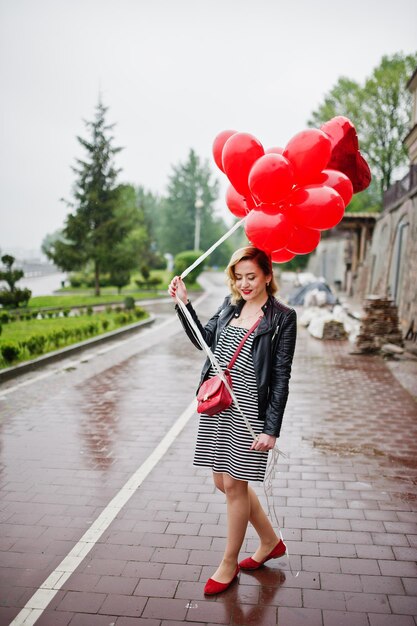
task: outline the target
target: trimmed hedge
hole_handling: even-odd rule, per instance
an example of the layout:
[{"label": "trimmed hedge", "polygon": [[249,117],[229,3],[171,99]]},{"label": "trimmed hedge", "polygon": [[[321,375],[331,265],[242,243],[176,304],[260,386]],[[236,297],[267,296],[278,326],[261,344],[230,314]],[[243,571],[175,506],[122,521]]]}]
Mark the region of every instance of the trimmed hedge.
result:
[{"label": "trimmed hedge", "polygon": [[108,332],[111,322],[116,328],[124,325],[133,323],[147,316],[146,310],[137,307],[132,310],[127,310],[114,314],[111,319],[94,319],[95,316],[91,313],[86,313],[90,319],[86,319],[85,323],[73,328],[63,328],[58,327],[46,333],[33,334],[21,340],[4,340],[0,341],[0,368],[8,366],[21,361],[29,359],[60,348],[70,344],[82,341],[103,333]]}]

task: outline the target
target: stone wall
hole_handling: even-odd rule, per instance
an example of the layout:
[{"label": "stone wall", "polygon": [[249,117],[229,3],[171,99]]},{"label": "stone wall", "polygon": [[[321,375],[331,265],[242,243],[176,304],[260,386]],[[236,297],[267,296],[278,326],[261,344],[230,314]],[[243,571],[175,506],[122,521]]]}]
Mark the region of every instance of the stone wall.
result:
[{"label": "stone wall", "polygon": [[373,235],[372,244],[361,272],[361,284],[366,286],[365,293],[355,294],[363,296],[371,294],[383,297],[388,296],[394,299],[398,307],[401,328],[404,334],[413,320],[416,327],[417,321],[417,194],[395,207],[384,211],[376,224]]}]

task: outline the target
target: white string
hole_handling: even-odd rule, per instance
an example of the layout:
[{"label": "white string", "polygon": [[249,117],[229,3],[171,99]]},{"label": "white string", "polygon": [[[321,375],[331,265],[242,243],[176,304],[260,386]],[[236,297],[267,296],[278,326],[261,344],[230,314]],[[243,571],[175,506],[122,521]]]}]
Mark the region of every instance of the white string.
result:
[{"label": "white string", "polygon": [[[258,438],[249,421],[243,412],[235,395],[232,388],[229,384],[219,363],[215,356],[205,341],[186,306],[176,295],[175,298],[179,306],[201,346],[212,364],[213,369],[222,381],[230,394],[235,405],[242,417],[254,441]],[[288,456],[275,446],[272,450],[263,485],[267,504],[268,515],[278,528],[279,535],[282,541],[284,541],[280,523],[277,515],[273,498],[273,480],[275,477],[275,472],[280,454],[285,458]],[[243,218],[238,222],[187,268],[182,272],[181,279],[183,279],[217,248],[221,244],[228,238],[244,223],[246,218]],[[291,574],[296,577],[299,575],[299,570],[294,574],[289,554],[288,548],[286,545],[286,554]]]},{"label": "white string", "polygon": [[199,257],[187,268],[182,272],[181,277],[183,279],[196,267],[208,256],[224,241],[229,237],[244,223],[246,218],[241,219],[241,220],[234,224],[234,226],[219,239],[205,252]]},{"label": "white string", "polygon": [[233,389],[229,384],[217,359],[205,341],[200,331],[192,318],[192,317],[185,304],[176,295],[176,299],[192,330],[196,336],[201,346],[206,353],[216,373],[225,385],[226,388],[230,394],[235,405],[239,412],[242,416],[249,431],[253,439],[257,440],[258,438],[246,416],[245,416],[233,391]]}]

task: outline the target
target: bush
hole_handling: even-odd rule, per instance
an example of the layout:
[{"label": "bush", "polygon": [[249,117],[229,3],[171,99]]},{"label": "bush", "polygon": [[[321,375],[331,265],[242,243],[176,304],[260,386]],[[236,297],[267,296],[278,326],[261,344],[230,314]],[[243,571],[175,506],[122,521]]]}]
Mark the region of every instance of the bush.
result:
[{"label": "bush", "polygon": [[[176,255],[174,261],[174,275],[179,275],[195,261],[203,252],[197,251],[185,251]],[[198,277],[204,269],[204,260],[190,273],[188,275],[185,280],[187,282],[193,283],[197,282]]]},{"label": "bush", "polygon": [[126,296],[124,300],[124,306],[126,310],[133,310],[135,307],[135,301],[133,297],[129,296]]},{"label": "bush", "polygon": [[111,305],[107,305],[105,308],[106,313],[108,314],[112,313],[113,309]]},{"label": "bush", "polygon": [[148,286],[152,288],[156,288],[161,282],[160,278],[157,276],[151,276],[148,281]]},{"label": "bush", "polygon": [[104,331],[107,331],[109,324],[109,320],[105,319],[103,319],[101,323],[102,323],[102,327]]},{"label": "bush", "polygon": [[2,326],[0,322],[0,336],[2,332]]},{"label": "bush", "polygon": [[13,342],[9,342],[1,345],[1,354],[5,362],[9,364],[16,360],[20,356],[21,350],[20,346]]},{"label": "bush", "polygon": [[156,276],[152,276],[147,279],[148,280],[140,281],[142,280],[135,279],[136,286],[140,289],[155,289],[161,282],[160,278]]},{"label": "bush", "polygon": [[138,320],[146,316],[146,312],[143,308],[137,307],[134,310],[134,314],[136,319]]},{"label": "bush", "polygon": [[145,282],[147,282],[150,276],[150,272],[148,267],[147,265],[143,265],[140,270],[142,275]]},{"label": "bush", "polygon": [[48,338],[49,342],[55,346],[57,348],[59,347],[60,343],[63,338],[63,334],[61,330],[57,330],[49,333]]},{"label": "bush", "polygon": [[150,265],[151,269],[158,269],[163,270],[167,268],[167,260],[161,254],[157,253],[153,253],[150,259]]},{"label": "bush", "polygon": [[0,290],[0,303],[6,308],[12,308],[20,306],[26,307],[31,297],[32,293],[28,288],[20,289],[16,288],[13,292],[5,290]]},{"label": "bush", "polygon": [[91,336],[97,334],[99,331],[99,324],[96,322],[91,322],[86,325],[86,333]]},{"label": "bush", "polygon": [[0,314],[0,322],[3,324],[10,322],[11,318],[10,314],[8,312],[4,311],[3,310]]},{"label": "bush", "polygon": [[24,345],[27,349],[31,355],[42,354],[45,348],[47,341],[47,336],[43,335],[31,335],[24,343]]},{"label": "bush", "polygon": [[93,307],[89,306],[88,306],[86,310],[86,311],[88,315],[92,315],[93,313]]},{"label": "bush", "polygon": [[129,320],[128,316],[124,313],[117,313],[119,314],[115,315],[114,320],[117,325],[121,325],[126,324]]},{"label": "bush", "polygon": [[71,274],[69,279],[71,287],[76,288],[80,288],[84,283],[84,277],[79,274]]},{"label": "bush", "polygon": [[[101,274],[99,278],[99,286],[102,287],[107,287],[112,285],[112,281],[110,275],[108,274]],[[87,287],[91,288],[95,287],[95,278],[94,274],[91,274],[87,276],[85,284],[87,285]]]}]

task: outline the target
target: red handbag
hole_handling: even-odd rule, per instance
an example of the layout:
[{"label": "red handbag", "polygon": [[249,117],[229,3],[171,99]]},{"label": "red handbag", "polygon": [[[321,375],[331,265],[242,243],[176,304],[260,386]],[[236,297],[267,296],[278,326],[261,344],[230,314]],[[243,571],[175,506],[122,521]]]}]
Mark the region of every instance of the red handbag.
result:
[{"label": "red handbag", "polygon": [[[232,403],[232,397],[223,381],[218,374],[203,382],[198,391],[197,396],[197,412],[213,416],[227,409]],[[245,342],[250,335],[256,328],[260,321],[260,317],[243,337],[236,350],[226,369],[223,373],[231,389],[232,381],[230,371],[234,364]]]}]

